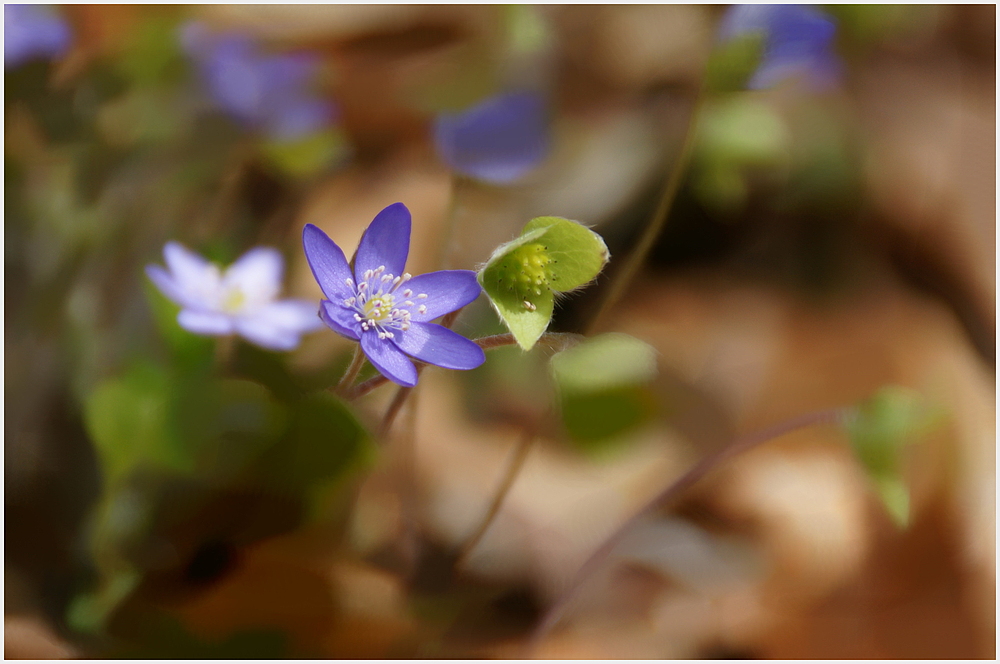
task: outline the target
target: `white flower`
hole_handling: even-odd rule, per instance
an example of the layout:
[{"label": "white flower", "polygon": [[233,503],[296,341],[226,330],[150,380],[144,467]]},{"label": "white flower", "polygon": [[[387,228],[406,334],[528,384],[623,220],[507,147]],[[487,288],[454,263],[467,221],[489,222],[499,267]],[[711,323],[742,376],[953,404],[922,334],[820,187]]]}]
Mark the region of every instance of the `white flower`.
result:
[{"label": "white flower", "polygon": [[147,265],[146,274],[166,296],[181,306],[177,321],[184,329],[197,334],[216,336],[238,334],[256,345],[273,350],[291,350],[297,346],[302,334],[323,326],[317,314],[318,304],[303,300],[275,300],[281,289],[284,260],[278,251],[269,247],[257,247],[247,252],[224,271],[217,266],[175,242],[168,242],[163,251],[168,271],[157,265]]}]

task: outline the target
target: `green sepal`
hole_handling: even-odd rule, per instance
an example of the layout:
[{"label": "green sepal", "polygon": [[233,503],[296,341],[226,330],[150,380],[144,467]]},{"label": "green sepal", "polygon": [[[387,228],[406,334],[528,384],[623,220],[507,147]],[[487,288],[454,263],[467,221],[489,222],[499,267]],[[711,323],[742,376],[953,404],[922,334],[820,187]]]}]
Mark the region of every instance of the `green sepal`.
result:
[{"label": "green sepal", "polygon": [[507,326],[522,349],[529,351],[547,328],[552,317],[555,295],[582,287],[594,279],[608,261],[608,251],[602,237],[577,222],[557,217],[539,217],[528,223],[519,237],[498,247],[476,276],[501,319]]}]

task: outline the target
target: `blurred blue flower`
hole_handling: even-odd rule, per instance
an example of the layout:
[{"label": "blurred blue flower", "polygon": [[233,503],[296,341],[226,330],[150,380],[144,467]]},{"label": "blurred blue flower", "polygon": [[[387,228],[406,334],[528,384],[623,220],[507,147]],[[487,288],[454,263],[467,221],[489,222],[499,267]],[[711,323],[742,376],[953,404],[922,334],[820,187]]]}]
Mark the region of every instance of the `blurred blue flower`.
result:
[{"label": "blurred blue flower", "polygon": [[72,36],[68,23],[49,8],[42,5],[19,5],[5,4],[4,9],[4,34],[5,68],[13,67],[36,58],[50,58],[63,54],[68,50]]},{"label": "blurred blue flower", "polygon": [[549,126],[546,105],[542,95],[530,92],[518,92],[493,97],[461,113],[439,115],[434,122],[434,140],[437,151],[445,162],[455,171],[466,176],[492,183],[505,184],[515,181],[540,164],[549,151]]},{"label": "blurred blue flower", "polygon": [[322,230],[309,223],[303,231],[303,248],[314,275],[327,298],[320,303],[320,317],[335,332],[358,342],[370,362],[385,376],[398,384],[411,387],[417,383],[417,371],[408,357],[446,368],[464,370],[476,368],[486,360],[483,350],[474,342],[442,326],[429,321],[464,307],[477,298],[481,291],[474,272],[467,270],[436,271],[415,277],[403,272],[408,254],[411,225],[410,212],[401,202],[387,207],[378,214],[363,234],[354,259],[353,272],[342,251]]},{"label": "blurred blue flower", "polygon": [[260,130],[272,138],[280,140],[293,140],[322,129],[334,120],[335,108],[332,103],[316,96],[310,89],[310,84],[319,69],[319,58],[305,53],[269,55],[262,53],[248,36],[236,33],[212,34],[202,23],[192,22],[182,27],[181,34],[182,46],[195,63],[213,99],[225,111],[249,127]]},{"label": "blurred blue flower", "polygon": [[800,5],[733,5],[724,16],[718,29],[721,41],[758,34],[764,38],[764,50],[762,60],[746,86],[752,89],[762,89],[770,87],[790,77],[803,77],[812,87],[820,89],[829,87],[836,83],[841,73],[841,64],[832,47],[837,25],[830,16],[812,7]]},{"label": "blurred blue flower", "polygon": [[219,336],[237,334],[264,348],[275,350],[291,350],[297,346],[302,334],[322,327],[313,302],[302,300],[275,300],[281,288],[284,265],[281,254],[271,247],[257,247],[247,252],[223,272],[219,267],[175,242],[168,242],[163,249],[168,271],[157,265],[147,265],[146,274],[169,299],[182,306],[177,322],[185,329],[196,334]]}]

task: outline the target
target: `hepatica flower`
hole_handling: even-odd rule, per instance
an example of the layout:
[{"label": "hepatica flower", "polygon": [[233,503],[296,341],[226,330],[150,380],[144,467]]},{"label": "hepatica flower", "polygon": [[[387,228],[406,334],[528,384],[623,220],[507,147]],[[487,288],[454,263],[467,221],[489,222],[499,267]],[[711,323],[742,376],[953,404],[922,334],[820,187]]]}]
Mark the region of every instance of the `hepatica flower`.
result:
[{"label": "hepatica flower", "polygon": [[549,134],[548,115],[544,99],[538,94],[530,92],[518,92],[493,97],[461,113],[439,115],[434,122],[434,142],[439,155],[454,171],[470,177],[492,183],[507,184],[519,179],[540,164],[549,151]]},{"label": "hepatica flower", "polygon": [[269,247],[258,247],[250,250],[224,271],[217,266],[175,242],[168,242],[163,249],[168,270],[154,264],[146,267],[146,274],[167,297],[182,307],[177,319],[181,327],[193,333],[214,336],[240,335],[252,343],[271,350],[291,350],[297,346],[302,334],[319,328],[323,324],[317,319],[314,303],[303,300],[276,300],[282,285],[283,260],[279,251]]},{"label": "hepatica flower", "polygon": [[410,212],[401,202],[383,209],[364,232],[351,266],[340,248],[316,226],[306,225],[303,234],[304,250],[311,269],[326,298],[320,305],[320,318],[335,332],[359,342],[369,361],[386,377],[402,386],[414,386],[417,381],[417,371],[409,357],[445,368],[465,370],[481,366],[486,356],[477,344],[446,328],[430,321],[457,310],[476,299],[481,291],[474,272],[467,270],[438,271],[414,277],[404,272],[409,246],[411,223]]},{"label": "hepatica flower", "polygon": [[16,5],[6,4],[4,8],[4,42],[5,68],[13,67],[37,58],[49,58],[58,56],[66,52],[69,47],[71,39],[71,32],[68,23],[49,8],[41,5]]},{"label": "hepatica flower", "polygon": [[194,62],[212,98],[225,111],[248,127],[262,131],[271,138],[290,141],[323,129],[334,120],[335,108],[332,103],[317,96],[310,87],[319,67],[318,58],[306,53],[282,54],[265,54],[249,36],[238,33],[213,34],[202,23],[192,22],[183,26],[180,36],[183,48]]},{"label": "hepatica flower", "polygon": [[800,5],[733,5],[727,12],[720,23],[719,34],[723,41],[746,36],[760,35],[764,41],[764,51],[760,64],[748,83],[750,89],[765,89],[792,77],[801,77],[814,88],[826,88],[836,83],[842,67],[832,47],[837,25],[830,16],[812,7]]}]

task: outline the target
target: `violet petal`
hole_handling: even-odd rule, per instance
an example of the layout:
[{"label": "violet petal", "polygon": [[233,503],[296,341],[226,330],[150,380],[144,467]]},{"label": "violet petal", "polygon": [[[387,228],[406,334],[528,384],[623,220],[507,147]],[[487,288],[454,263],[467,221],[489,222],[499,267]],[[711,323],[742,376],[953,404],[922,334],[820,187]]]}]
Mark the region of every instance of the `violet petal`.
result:
[{"label": "violet petal", "polygon": [[546,107],[543,97],[533,92],[517,92],[491,98],[461,113],[439,115],[435,121],[434,132],[435,145],[442,159],[454,170],[462,174],[489,182],[504,184],[515,181],[540,164],[549,151],[549,131]]},{"label": "violet petal", "polygon": [[308,223],[303,231],[303,245],[307,260],[316,279],[327,298],[337,301],[342,301],[350,297],[353,293],[353,289],[346,284],[346,280],[353,279],[353,275],[342,250],[319,228]]},{"label": "violet petal", "polygon": [[354,328],[358,327],[358,323],[353,319],[353,311],[328,300],[325,300],[320,303],[319,316],[322,322],[339,334],[354,340],[359,340],[359,335]]},{"label": "violet petal", "polygon": [[383,265],[386,273],[398,276],[403,274],[409,249],[411,226],[411,214],[403,203],[395,203],[379,212],[364,233],[359,243],[355,259],[354,268],[355,275],[360,279],[366,270],[374,270]]},{"label": "violet petal", "polygon": [[361,335],[360,343],[366,356],[379,372],[397,384],[407,387],[412,387],[416,385],[418,375],[415,367],[405,354],[401,351],[388,339],[379,339],[377,333],[370,332]]},{"label": "violet petal", "polygon": [[429,323],[413,322],[408,330],[396,332],[393,341],[397,347],[409,355],[421,361],[448,369],[468,370],[480,366],[485,360],[484,351],[474,342],[440,325]]},{"label": "violet petal", "polygon": [[[414,293],[408,298],[418,306],[411,307],[411,319],[415,321],[426,322],[461,308],[476,299],[482,290],[476,278],[475,272],[468,270],[447,270],[423,274],[413,278],[403,285]],[[421,314],[418,307],[423,304],[427,309]],[[427,294],[427,299],[417,297],[421,294]]]}]

